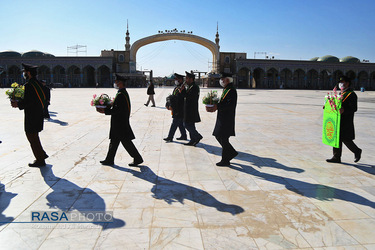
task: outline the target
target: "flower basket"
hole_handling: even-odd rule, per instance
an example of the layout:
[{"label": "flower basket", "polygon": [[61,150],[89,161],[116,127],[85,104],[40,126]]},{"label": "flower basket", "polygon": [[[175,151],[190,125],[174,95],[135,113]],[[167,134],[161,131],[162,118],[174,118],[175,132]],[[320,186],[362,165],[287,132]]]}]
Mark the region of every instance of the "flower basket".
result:
[{"label": "flower basket", "polygon": [[11,85],[12,89],[6,91],[6,94],[11,101],[13,102],[17,102],[24,99],[24,95],[25,89],[23,85],[19,85],[19,84],[15,82]]},{"label": "flower basket", "polygon": [[202,103],[206,105],[206,107],[215,107],[213,106],[219,102],[219,98],[217,94],[217,92],[216,90],[208,92],[205,96],[204,96],[202,100],[204,102]]},{"label": "flower basket", "polygon": [[111,106],[113,102],[113,100],[106,94],[102,94],[99,96],[98,97],[95,93],[91,102],[91,106],[95,106],[97,108],[106,108]]}]

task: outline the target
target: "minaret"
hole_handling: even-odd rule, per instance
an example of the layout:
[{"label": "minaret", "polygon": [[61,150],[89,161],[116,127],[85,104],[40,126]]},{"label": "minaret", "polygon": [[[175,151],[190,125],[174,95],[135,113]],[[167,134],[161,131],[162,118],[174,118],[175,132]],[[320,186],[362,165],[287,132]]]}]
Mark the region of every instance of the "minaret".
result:
[{"label": "minaret", "polygon": [[128,19],[127,22],[127,26],[126,39],[125,50],[128,51],[130,50],[130,43],[129,42],[130,40],[128,26]]},{"label": "minaret", "polygon": [[217,30],[216,37],[215,41],[218,48],[220,51],[219,41],[220,41],[219,37],[218,28],[218,21],[217,24]]}]

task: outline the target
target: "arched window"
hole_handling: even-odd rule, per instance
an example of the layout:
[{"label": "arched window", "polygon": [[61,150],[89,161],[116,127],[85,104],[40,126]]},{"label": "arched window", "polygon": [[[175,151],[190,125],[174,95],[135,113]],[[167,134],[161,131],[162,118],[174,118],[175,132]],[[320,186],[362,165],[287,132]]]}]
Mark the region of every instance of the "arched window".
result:
[{"label": "arched window", "polygon": [[230,63],[230,59],[229,56],[226,56],[225,59],[225,63],[228,64]]},{"label": "arched window", "polygon": [[121,53],[118,57],[118,61],[120,62],[124,62],[124,55],[122,54]]}]

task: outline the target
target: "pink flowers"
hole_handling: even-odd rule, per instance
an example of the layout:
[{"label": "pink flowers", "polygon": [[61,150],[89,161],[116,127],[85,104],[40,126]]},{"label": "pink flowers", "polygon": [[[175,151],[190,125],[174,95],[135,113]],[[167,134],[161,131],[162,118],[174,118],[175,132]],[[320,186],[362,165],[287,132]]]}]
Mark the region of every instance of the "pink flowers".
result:
[{"label": "pink flowers", "polygon": [[108,95],[103,93],[99,96],[98,97],[95,93],[93,96],[93,98],[90,103],[92,107],[93,106],[100,106],[107,107],[112,105],[114,99],[111,99]]},{"label": "pink flowers", "polygon": [[332,111],[337,111],[340,107],[341,109],[341,103],[342,97],[341,93],[339,94],[337,93],[337,89],[336,86],[333,90],[333,92],[331,93],[328,92],[326,96],[326,98],[330,105],[332,109]]}]

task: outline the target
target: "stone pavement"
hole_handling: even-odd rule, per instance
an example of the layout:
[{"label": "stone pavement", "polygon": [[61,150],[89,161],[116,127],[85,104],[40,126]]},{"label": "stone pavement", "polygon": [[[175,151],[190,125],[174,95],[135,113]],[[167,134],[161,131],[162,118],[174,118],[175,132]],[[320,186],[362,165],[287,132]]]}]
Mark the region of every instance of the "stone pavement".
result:
[{"label": "stone pavement", "polygon": [[[359,164],[352,163],[354,156],[344,147],[342,164],[328,164],[324,160],[332,156],[332,148],[321,143],[322,107],[326,91],[287,90],[239,90],[236,124],[236,136],[230,139],[239,154],[230,167],[218,167],[214,164],[220,160],[221,149],[212,135],[216,114],[206,112],[200,104],[201,123],[197,124],[198,131],[205,137],[196,147],[186,147],[179,142],[165,143],[162,139],[167,135],[171,121],[170,112],[164,108],[165,99],[172,88],[155,88],[157,108],[146,107],[142,104],[147,100],[146,89],[128,89],[132,103],[131,125],[137,138],[134,142],[145,160],[141,167],[127,167],[132,160],[120,144],[114,167],[103,166],[98,162],[104,159],[108,148],[109,116],[100,115],[89,104],[93,94],[107,93],[113,97],[115,89],[56,89],[52,90],[51,120],[47,122],[41,136],[42,143],[49,156],[46,167],[41,169],[30,168],[26,165],[34,159],[23,131],[23,112],[11,108],[4,94],[5,89],[0,89],[0,141],[0,247],[10,249],[202,249],[375,249],[375,139],[375,92],[357,92],[359,99],[359,110],[355,116],[357,145],[364,150]],[[113,212],[114,223],[31,223],[32,211],[74,211],[81,214],[91,210]],[[202,97],[209,89],[201,89]]]}]

